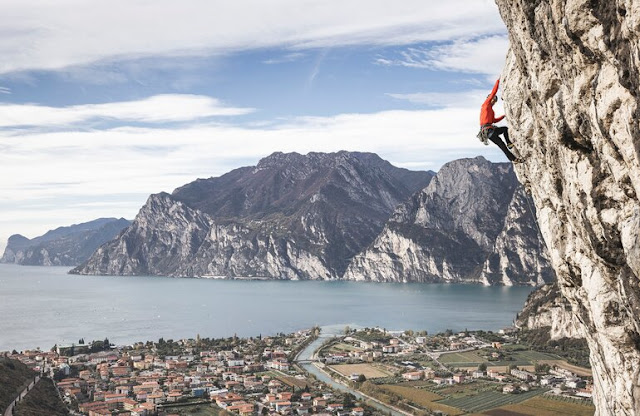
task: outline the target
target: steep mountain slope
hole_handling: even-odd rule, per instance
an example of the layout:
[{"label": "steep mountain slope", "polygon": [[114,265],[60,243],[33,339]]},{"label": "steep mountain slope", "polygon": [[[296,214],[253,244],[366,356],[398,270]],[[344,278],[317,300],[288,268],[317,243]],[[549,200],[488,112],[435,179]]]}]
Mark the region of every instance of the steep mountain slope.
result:
[{"label": "steep mountain slope", "polygon": [[496,0],[509,32],[510,48],[503,74],[505,109],[517,145],[527,162],[517,168],[518,177],[532,192],[541,229],[548,247],[552,264],[557,274],[561,293],[569,302],[576,321],[582,325],[591,351],[590,358],[594,375],[596,413],[600,415],[640,415],[640,225],[640,124],[640,0],[591,1],[583,0],[558,1],[554,0]]},{"label": "steep mountain slope", "polygon": [[529,295],[523,308],[516,318],[516,325],[518,328],[530,330],[548,328],[551,339],[572,338],[584,338],[583,332],[584,327],[574,319],[569,302],[561,295],[557,282],[544,285],[535,290]]},{"label": "steep mountain slope", "polygon": [[489,284],[539,284],[554,278],[545,257],[544,249],[523,192],[519,187],[510,164],[495,164],[479,157],[450,162],[443,167],[429,185],[396,210],[382,232],[364,252],[356,256],[345,273],[345,278],[355,280],[417,282],[459,281]]},{"label": "steep mountain slope", "polygon": [[59,227],[31,240],[19,234],[14,235],[9,238],[3,256],[0,260],[1,263],[13,263],[25,265],[64,266],[75,266],[87,260],[100,245],[116,237],[119,233],[132,222],[124,219],[108,218],[102,218],[90,222],[64,227]]},{"label": "steep mountain slope", "polygon": [[326,279],[341,277],[351,258],[374,239],[395,207],[428,183],[433,176],[432,172],[414,172],[394,167],[374,154],[351,152],[311,153],[307,155],[275,153],[259,162],[257,166],[237,169],[220,177],[195,181],[175,190],[172,195],[164,194],[151,196],[130,227],[119,239],[101,248],[87,263],[74,272],[85,274],[152,274],[182,276],[238,276],[301,279],[319,278]]}]

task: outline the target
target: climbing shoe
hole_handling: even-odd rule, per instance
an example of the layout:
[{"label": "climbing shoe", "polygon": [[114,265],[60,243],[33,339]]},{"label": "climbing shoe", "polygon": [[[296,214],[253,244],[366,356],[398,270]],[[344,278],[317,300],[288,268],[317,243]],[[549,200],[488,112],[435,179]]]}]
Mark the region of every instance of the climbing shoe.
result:
[{"label": "climbing shoe", "polygon": [[517,159],[513,160],[513,163],[523,163],[524,161],[524,159],[520,158],[515,158]]},{"label": "climbing shoe", "polygon": [[507,144],[507,148],[509,149],[513,149],[513,147],[514,147],[512,143],[508,143],[510,144]]}]

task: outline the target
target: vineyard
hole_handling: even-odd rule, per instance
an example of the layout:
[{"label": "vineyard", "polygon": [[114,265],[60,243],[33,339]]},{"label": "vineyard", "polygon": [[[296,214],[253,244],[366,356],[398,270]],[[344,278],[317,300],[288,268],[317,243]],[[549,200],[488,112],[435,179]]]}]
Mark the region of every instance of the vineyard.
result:
[{"label": "vineyard", "polygon": [[540,394],[545,390],[539,390],[518,394],[506,394],[495,391],[485,391],[476,395],[457,398],[449,398],[438,402],[438,403],[462,409],[468,412],[478,412],[520,402],[524,401]]},{"label": "vineyard", "polygon": [[511,414],[515,413],[530,416],[593,416],[595,408],[590,404],[576,402],[575,399],[554,397],[552,398],[545,395],[532,398],[521,403],[513,405],[509,405],[490,411],[484,413],[493,416],[500,416],[504,414]]}]

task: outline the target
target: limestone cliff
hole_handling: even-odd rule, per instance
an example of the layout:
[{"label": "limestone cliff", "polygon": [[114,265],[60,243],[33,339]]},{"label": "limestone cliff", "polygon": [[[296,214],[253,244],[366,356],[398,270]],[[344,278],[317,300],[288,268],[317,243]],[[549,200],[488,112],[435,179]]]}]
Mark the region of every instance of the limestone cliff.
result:
[{"label": "limestone cliff", "polygon": [[433,172],[415,172],[395,167],[373,154],[354,152],[287,154],[277,152],[263,159],[255,166],[240,168],[216,178],[200,179],[177,189],[170,195],[165,193],[151,196],[130,227],[117,239],[102,247],[86,263],[72,272],[83,274],[165,275],[176,276],[214,276],[289,279],[331,279],[341,277],[351,257],[369,244],[377,235],[396,206],[416,191],[427,185],[433,176]]},{"label": "limestone cliff", "polygon": [[41,266],[75,266],[87,260],[98,247],[116,237],[124,228],[128,226],[131,222],[122,218],[103,218],[88,222],[62,227],[49,231],[41,236],[30,239],[18,234],[12,235],[9,239],[0,263],[13,263],[22,265]]},{"label": "limestone cliff", "polygon": [[590,349],[595,382],[595,401],[598,415],[640,415],[640,251],[640,85],[640,0],[597,0],[497,0],[501,15],[509,30],[510,47],[502,77],[506,113],[513,137],[526,162],[516,168],[520,180],[531,192],[537,208],[538,219],[562,293],[568,299],[575,318],[583,326]]},{"label": "limestone cliff", "polygon": [[396,210],[382,232],[366,250],[354,257],[344,277],[351,280],[410,282],[474,282],[488,285],[499,284],[507,285],[520,284],[538,285],[555,279],[550,267],[529,205],[522,189],[518,184],[510,164],[494,164],[481,157],[453,161],[443,166],[429,185]]},{"label": "limestone cliff", "polygon": [[531,293],[528,297],[523,309],[518,315],[516,321],[516,326],[521,329],[544,329],[549,331],[550,338],[554,340],[564,338],[584,338],[583,327],[574,318],[571,312],[571,305],[560,293],[557,282],[543,285]]}]

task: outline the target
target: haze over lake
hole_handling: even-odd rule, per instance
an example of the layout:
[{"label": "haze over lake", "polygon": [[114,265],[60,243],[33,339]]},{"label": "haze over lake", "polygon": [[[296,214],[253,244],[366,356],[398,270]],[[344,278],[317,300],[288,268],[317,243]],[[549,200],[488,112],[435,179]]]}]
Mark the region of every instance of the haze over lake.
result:
[{"label": "haze over lake", "polygon": [[316,325],[357,325],[367,327],[377,326],[398,330],[425,330],[434,333],[450,328],[454,330],[475,329],[497,330],[513,323],[532,287],[489,287],[474,285],[436,284],[395,284],[313,281],[260,281],[185,279],[141,276],[137,277],[81,276],[66,274],[69,268],[0,265],[0,350],[36,348],[49,349],[55,344],[72,344],[83,338],[87,341],[108,337],[115,345],[147,340],[193,338],[198,334],[203,337],[255,336],[294,331]]}]

